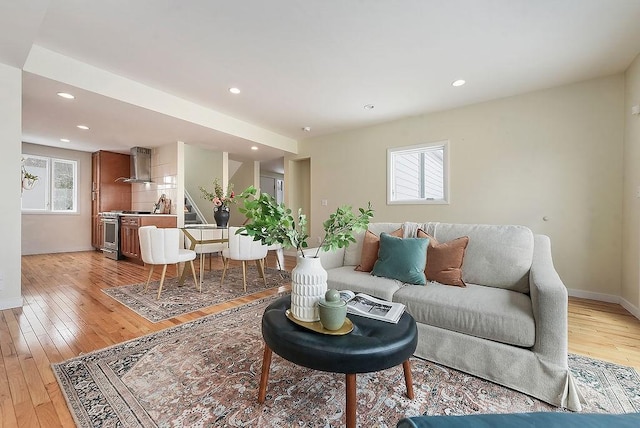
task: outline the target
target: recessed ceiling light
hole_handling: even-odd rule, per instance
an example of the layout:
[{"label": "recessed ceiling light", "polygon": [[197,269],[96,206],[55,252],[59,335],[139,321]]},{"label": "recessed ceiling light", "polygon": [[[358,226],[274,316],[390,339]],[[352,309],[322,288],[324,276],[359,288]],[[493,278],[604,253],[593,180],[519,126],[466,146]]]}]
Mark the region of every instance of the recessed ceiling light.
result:
[{"label": "recessed ceiling light", "polygon": [[74,95],[64,92],[58,92],[57,95],[63,98],[68,99],[73,99],[75,98]]},{"label": "recessed ceiling light", "polygon": [[239,88],[235,87],[231,87],[230,89],[229,87],[229,92],[233,94],[239,94],[241,92]]},{"label": "recessed ceiling light", "polygon": [[375,106],[372,104],[368,104],[364,106],[365,109],[370,110],[374,109]]},{"label": "recessed ceiling light", "polygon": [[90,128],[88,126],[84,125],[77,125],[77,128],[84,130],[89,130]]},{"label": "recessed ceiling light", "polygon": [[252,145],[251,150],[256,151],[258,150],[258,147],[257,146],[253,146]]},{"label": "recessed ceiling light", "polygon": [[62,142],[69,143],[70,141],[70,140],[65,138],[61,138],[60,141]]},{"label": "recessed ceiling light", "polygon": [[462,79],[459,79],[452,82],[452,86],[457,87],[464,85],[466,82],[466,81]]}]

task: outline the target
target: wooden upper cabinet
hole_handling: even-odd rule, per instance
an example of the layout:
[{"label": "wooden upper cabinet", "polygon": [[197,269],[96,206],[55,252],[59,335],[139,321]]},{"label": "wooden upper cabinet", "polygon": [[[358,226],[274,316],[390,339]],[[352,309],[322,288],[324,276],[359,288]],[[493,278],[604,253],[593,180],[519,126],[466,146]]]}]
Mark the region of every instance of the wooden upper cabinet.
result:
[{"label": "wooden upper cabinet", "polygon": [[92,190],[99,193],[98,204],[98,212],[102,212],[116,210],[131,210],[131,184],[118,179],[128,178],[130,174],[130,155],[104,151],[100,151],[93,154],[95,160],[94,165],[94,180],[92,184]]}]

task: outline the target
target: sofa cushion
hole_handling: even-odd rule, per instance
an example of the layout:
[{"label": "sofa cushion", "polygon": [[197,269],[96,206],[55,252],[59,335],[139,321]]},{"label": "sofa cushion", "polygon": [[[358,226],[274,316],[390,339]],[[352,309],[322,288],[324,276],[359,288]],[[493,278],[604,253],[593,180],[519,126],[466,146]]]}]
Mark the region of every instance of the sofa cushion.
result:
[{"label": "sofa cushion", "polygon": [[522,226],[510,225],[455,224],[443,223],[426,223],[420,227],[427,233],[433,236],[440,242],[447,242],[462,236],[469,236],[469,243],[466,249],[462,268],[463,276],[465,282],[507,289],[525,293],[529,292],[528,277],[533,258],[534,241],[533,234],[529,228]]},{"label": "sofa cushion", "polygon": [[377,260],[371,272],[372,275],[395,279],[411,284],[426,284],[426,278],[424,272],[426,261],[426,252],[428,243],[428,239],[414,238],[401,238],[382,233],[380,236],[380,247]]},{"label": "sofa cushion", "polygon": [[407,285],[399,289],[393,296],[393,301],[405,304],[408,312],[415,318],[416,322],[507,344],[528,348],[533,346],[535,341],[535,323],[533,315],[531,299],[525,294],[504,289],[476,285],[467,282],[467,288],[452,287],[433,282],[427,286]]},{"label": "sofa cushion", "polygon": [[[345,252],[343,266],[356,266],[360,264],[361,260],[362,250],[364,238],[366,232],[362,231],[354,234],[355,242],[346,247]],[[382,232],[390,233],[402,227],[402,223],[370,223],[368,227],[369,232],[370,231],[378,237]]]},{"label": "sofa cushion", "polygon": [[466,248],[469,241],[469,237],[461,237],[445,243],[440,243],[433,237],[419,229],[417,233],[417,238],[425,238],[429,239],[425,272],[426,279],[429,281],[435,281],[447,285],[467,287],[463,280],[461,267],[463,263]]},{"label": "sofa cushion", "polygon": [[455,415],[416,416],[400,420],[395,428],[491,428],[495,427],[506,428],[531,428],[535,427],[556,428],[635,428],[640,426],[640,413],[613,414],[543,412],[534,412],[532,413],[489,414]]},{"label": "sofa cushion", "polygon": [[327,270],[327,289],[350,290],[356,293],[365,293],[388,301],[392,301],[394,293],[404,285],[401,281],[380,277],[373,276],[369,273],[355,271],[352,266],[344,266],[338,268]]},{"label": "sofa cushion", "polygon": [[[354,269],[363,272],[371,272],[377,259],[380,245],[380,237],[372,232],[368,230],[365,233],[362,248],[360,264]],[[400,228],[390,233],[391,236],[400,237],[404,236],[402,228]]]}]

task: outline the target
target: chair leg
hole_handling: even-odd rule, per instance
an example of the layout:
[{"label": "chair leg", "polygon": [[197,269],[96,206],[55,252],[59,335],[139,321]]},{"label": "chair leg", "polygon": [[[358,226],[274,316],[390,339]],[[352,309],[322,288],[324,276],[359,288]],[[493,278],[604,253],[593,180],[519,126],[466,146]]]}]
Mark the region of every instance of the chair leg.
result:
[{"label": "chair leg", "polygon": [[244,292],[246,292],[246,260],[243,260],[242,262],[243,276],[243,280]]},{"label": "chair leg", "polygon": [[284,257],[283,250],[284,249],[280,248],[276,250],[276,254],[278,267],[279,270],[284,270]]},{"label": "chair leg", "polygon": [[[193,276],[196,288],[197,290],[201,292],[201,284],[196,275],[194,266],[193,261],[192,259],[190,262],[192,274]],[[186,265],[185,268],[186,270]]]},{"label": "chair leg", "polygon": [[167,267],[166,263],[163,267],[160,283],[158,292],[157,299],[159,299],[160,298],[163,285],[165,278]]},{"label": "chair leg", "polygon": [[149,274],[145,285],[144,292],[147,292],[150,281],[151,278],[153,273],[154,267],[156,265],[151,264],[150,267]]},{"label": "chair leg", "polygon": [[224,266],[222,275],[220,284],[222,287],[224,279],[228,265],[228,260],[230,259],[226,258],[228,259],[224,259]]},{"label": "chair leg", "polygon": [[258,269],[259,273],[263,280],[265,287],[267,286],[266,279],[265,271],[264,271],[266,259],[258,259],[260,260],[256,260],[256,265]]}]

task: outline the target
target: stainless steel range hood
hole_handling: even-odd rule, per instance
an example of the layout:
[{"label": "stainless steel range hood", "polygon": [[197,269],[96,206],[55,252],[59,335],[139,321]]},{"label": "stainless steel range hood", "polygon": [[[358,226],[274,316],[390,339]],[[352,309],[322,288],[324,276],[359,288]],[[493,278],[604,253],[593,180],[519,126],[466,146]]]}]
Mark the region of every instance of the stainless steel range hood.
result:
[{"label": "stainless steel range hood", "polygon": [[140,147],[133,147],[130,152],[130,178],[125,179],[124,182],[131,183],[151,183],[151,149]]}]

